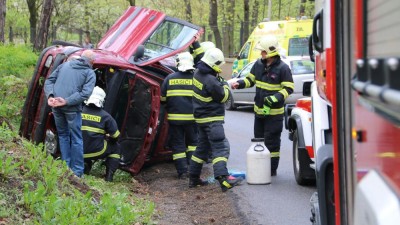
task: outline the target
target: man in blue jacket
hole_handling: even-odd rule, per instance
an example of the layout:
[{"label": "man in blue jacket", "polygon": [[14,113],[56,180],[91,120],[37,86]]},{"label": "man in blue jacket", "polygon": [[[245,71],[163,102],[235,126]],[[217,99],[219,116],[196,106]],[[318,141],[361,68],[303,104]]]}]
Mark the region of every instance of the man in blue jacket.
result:
[{"label": "man in blue jacket", "polygon": [[81,113],[82,109],[82,104],[84,100],[88,99],[92,92],[96,81],[96,76],[92,68],[95,57],[93,50],[86,50],[82,53],[81,58],[63,63],[46,79],[44,86],[44,91],[48,100],[48,104],[52,109],[58,134],[62,161],[65,160],[69,168],[73,171],[76,176],[81,177],[84,171],[83,148],[83,142],[81,129],[82,121]]}]

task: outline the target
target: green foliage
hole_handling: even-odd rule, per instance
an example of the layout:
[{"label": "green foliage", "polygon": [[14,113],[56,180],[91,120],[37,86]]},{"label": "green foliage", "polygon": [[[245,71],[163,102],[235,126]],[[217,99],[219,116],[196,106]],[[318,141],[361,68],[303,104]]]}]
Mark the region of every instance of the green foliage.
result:
[{"label": "green foliage", "polygon": [[28,81],[32,75],[36,61],[38,57],[27,46],[17,45],[19,46],[4,45],[0,45],[0,62],[0,121],[6,121],[14,125],[18,123],[21,109],[27,93],[27,87]]},{"label": "green foliage", "polygon": [[[91,176],[80,179],[75,177],[63,161],[55,160],[43,150],[43,145],[37,145],[17,137],[17,133],[11,130],[4,124],[0,129],[0,180],[0,218],[8,224],[83,224],[133,224],[137,223],[144,224],[154,224],[152,217],[155,212],[155,205],[151,202],[136,198],[131,191],[132,185],[132,177],[128,178],[127,174],[120,171],[120,178],[114,183],[105,182],[102,178]],[[9,154],[6,149],[12,149]]]},{"label": "green foliage", "polygon": [[10,176],[21,164],[20,162],[14,162],[12,157],[8,156],[6,152],[5,151],[1,151],[0,154],[0,177],[4,177],[3,178]]},{"label": "green foliage", "polygon": [[22,78],[29,77],[32,75],[34,67],[38,58],[38,57],[28,46],[22,45],[0,45],[0,53],[1,51],[0,58],[0,75],[4,76],[9,75],[14,75],[15,77]]}]

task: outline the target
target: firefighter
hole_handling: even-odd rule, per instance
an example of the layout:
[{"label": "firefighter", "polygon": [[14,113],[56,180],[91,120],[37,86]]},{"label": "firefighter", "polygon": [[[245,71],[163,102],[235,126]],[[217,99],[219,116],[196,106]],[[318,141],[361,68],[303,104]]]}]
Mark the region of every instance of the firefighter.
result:
[{"label": "firefighter", "polygon": [[106,170],[105,180],[110,182],[113,181],[113,175],[118,168],[120,163],[120,149],[117,141],[120,134],[115,120],[109,113],[102,109],[103,107],[106,94],[100,87],[96,86],[88,100],[85,103],[82,114],[82,132],[84,147],[85,174],[89,174],[92,166],[93,160],[102,159],[106,158],[105,162]]},{"label": "firefighter", "polygon": [[214,175],[215,179],[219,181],[222,191],[224,192],[233,187],[240,184],[241,180],[230,177],[227,168],[227,163],[230,151],[229,143],[225,136],[223,127],[225,111],[224,103],[228,100],[229,94],[229,88],[227,82],[218,74],[222,72],[220,67],[224,62],[224,57],[222,51],[217,48],[213,48],[206,51],[197,66],[193,81],[193,107],[195,120],[198,125],[199,135],[199,144],[192,157],[190,162],[189,173],[189,187],[203,186],[209,183],[201,179],[200,176],[203,164],[208,158],[209,151],[211,150]]},{"label": "firefighter", "polygon": [[197,128],[194,119],[192,102],[193,90],[192,86],[194,65],[192,55],[188,52],[184,52],[177,55],[176,60],[176,66],[178,71],[166,77],[161,88],[161,103],[165,104],[166,110],[168,114],[169,130],[169,145],[172,149],[173,154],[173,158],[179,179],[187,178],[188,162],[197,145]]},{"label": "firefighter", "polygon": [[254,110],[255,114],[254,129],[254,134],[255,138],[264,138],[264,143],[271,153],[271,175],[276,177],[280,154],[281,133],[283,128],[284,103],[286,98],[293,92],[294,86],[291,70],[288,65],[281,60],[279,53],[278,42],[275,36],[267,35],[259,41],[255,48],[261,51],[261,57],[256,61],[249,74],[245,79],[232,83],[232,88],[237,89],[248,88],[256,85],[256,90]]},{"label": "firefighter", "polygon": [[189,50],[192,55],[194,59],[194,63],[196,67],[198,63],[208,49],[214,48],[216,47],[214,43],[209,41],[198,43],[200,42],[196,41],[190,46]]}]

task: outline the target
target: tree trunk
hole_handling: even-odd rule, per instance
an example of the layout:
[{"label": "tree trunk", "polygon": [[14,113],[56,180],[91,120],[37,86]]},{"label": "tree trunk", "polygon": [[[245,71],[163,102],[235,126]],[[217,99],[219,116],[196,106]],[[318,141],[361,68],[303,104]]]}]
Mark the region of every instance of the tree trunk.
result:
[{"label": "tree trunk", "polygon": [[243,27],[243,41],[247,41],[247,40],[249,36],[249,0],[244,0],[244,10]]},{"label": "tree trunk", "polygon": [[3,43],[5,42],[5,26],[6,10],[6,0],[0,0],[0,42]]},{"label": "tree trunk", "polygon": [[220,32],[218,28],[218,22],[217,24],[218,18],[218,7],[217,0],[210,0],[210,12],[209,21],[209,25],[214,34],[215,42],[217,48],[221,49],[222,47],[222,43],[221,36]]},{"label": "tree trunk", "polygon": [[29,14],[30,32],[30,40],[31,44],[34,44],[35,42],[36,34],[36,30],[37,20],[38,14],[36,6],[36,0],[26,0],[28,7],[30,15]]},{"label": "tree trunk", "polygon": [[37,51],[41,51],[42,49],[46,47],[50,24],[52,12],[54,7],[54,1],[52,0],[46,0],[43,2],[43,6],[41,15],[39,32],[34,45],[34,49]]},{"label": "tree trunk", "polygon": [[258,0],[254,0],[254,3],[252,13],[251,27],[252,29],[257,26],[258,22],[259,22],[258,18],[259,10],[260,7],[259,6],[260,4]]},{"label": "tree trunk", "polygon": [[299,12],[299,16],[301,17],[305,15],[305,10],[306,0],[301,0]]},{"label": "tree trunk", "polygon": [[135,0],[126,0],[129,2],[130,6],[135,6]]},{"label": "tree trunk", "polygon": [[191,7],[190,0],[184,0],[185,6],[186,4],[186,9],[185,13],[186,21],[190,22],[191,24],[192,22],[192,11]]},{"label": "tree trunk", "polygon": [[233,12],[234,12],[235,5],[235,1],[233,0],[228,0],[225,2],[226,4],[223,10],[223,19],[224,23],[223,32],[223,50],[226,58],[227,57],[232,57],[235,50],[234,47],[234,32],[235,16]]}]

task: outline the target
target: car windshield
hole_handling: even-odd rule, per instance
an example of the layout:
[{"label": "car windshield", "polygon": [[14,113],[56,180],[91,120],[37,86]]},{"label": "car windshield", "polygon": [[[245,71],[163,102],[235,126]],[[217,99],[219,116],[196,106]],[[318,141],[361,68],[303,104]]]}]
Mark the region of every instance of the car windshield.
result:
[{"label": "car windshield", "polygon": [[314,64],[312,61],[304,59],[305,60],[294,60],[290,61],[290,65],[291,69],[293,75],[306,74],[310,74],[314,73]]},{"label": "car windshield", "polygon": [[289,41],[288,52],[288,56],[302,56],[309,55],[308,46],[308,38],[290,38]]},{"label": "car windshield", "polygon": [[190,27],[175,22],[169,21],[164,21],[153,34],[149,38],[144,45],[145,49],[144,55],[146,59],[146,61],[151,60],[160,56],[165,55],[181,47],[187,43],[195,36],[198,31]]},{"label": "car windshield", "polygon": [[243,78],[247,76],[250,72],[250,71],[254,64],[254,62],[252,62],[250,63],[243,68],[238,75],[237,78]]}]

